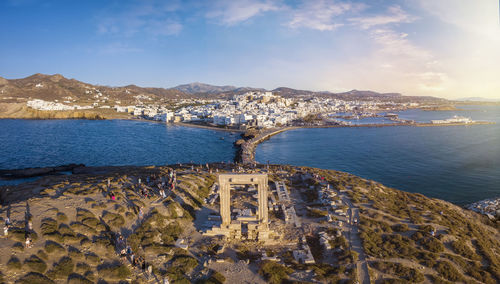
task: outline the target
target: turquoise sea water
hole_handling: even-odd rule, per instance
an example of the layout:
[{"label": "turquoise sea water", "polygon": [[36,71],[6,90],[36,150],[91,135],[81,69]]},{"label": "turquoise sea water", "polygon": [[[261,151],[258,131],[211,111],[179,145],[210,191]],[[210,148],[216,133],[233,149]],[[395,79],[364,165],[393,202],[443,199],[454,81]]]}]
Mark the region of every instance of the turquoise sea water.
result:
[{"label": "turquoise sea water", "polygon": [[417,192],[456,203],[461,205],[488,198],[500,196],[500,106],[466,106],[463,111],[444,111],[428,112],[417,110],[399,112],[401,118],[415,120],[419,122],[427,122],[432,119],[444,119],[456,115],[471,117],[475,120],[484,120],[498,122],[494,125],[430,127],[408,127],[352,128],[300,129],[285,132],[272,137],[257,147],[256,157],[257,161],[308,166],[345,171],[365,178],[372,179],[392,187],[411,192]]}]

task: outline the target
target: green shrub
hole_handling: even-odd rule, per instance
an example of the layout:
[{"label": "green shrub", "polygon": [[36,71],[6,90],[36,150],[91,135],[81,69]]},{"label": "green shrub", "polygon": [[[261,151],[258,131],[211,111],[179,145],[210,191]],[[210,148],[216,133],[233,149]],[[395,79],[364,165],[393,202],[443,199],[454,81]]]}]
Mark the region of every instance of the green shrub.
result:
[{"label": "green shrub", "polygon": [[307,214],[309,217],[316,218],[322,218],[327,216],[328,215],[328,211],[318,209],[314,208],[308,208]]},{"label": "green shrub", "polygon": [[44,250],[40,250],[37,252],[37,256],[44,260],[48,260],[48,256]]},{"label": "green shrub", "polygon": [[438,276],[434,275],[426,275],[431,279],[431,283],[436,284],[452,284],[452,282],[450,282]]},{"label": "green shrub", "polygon": [[50,254],[55,253],[65,253],[65,248],[58,243],[51,241],[47,241],[45,244],[44,248],[46,252]]},{"label": "green shrub", "polygon": [[439,253],[444,251],[444,247],[442,243],[437,239],[433,237],[427,237],[429,238],[424,238],[421,242],[424,247],[428,250],[435,253]]},{"label": "green shrub", "polygon": [[85,254],[85,257],[86,261],[87,261],[93,264],[97,264],[100,260],[99,256],[91,252],[89,252]]},{"label": "green shrub", "polygon": [[128,218],[126,219],[131,220],[135,218],[135,215],[131,212],[127,211],[125,214],[125,218]]},{"label": "green shrub", "polygon": [[112,227],[117,228],[118,228],[124,225],[125,223],[124,217],[119,214],[117,214],[109,212],[105,212],[103,216],[103,220],[109,225]]},{"label": "green shrub", "polygon": [[58,262],[53,265],[53,267],[47,274],[50,278],[55,279],[65,279],[72,273],[74,268],[74,264],[71,258],[67,257],[62,257]]},{"label": "green shrub", "polygon": [[382,262],[378,261],[379,262],[372,262],[371,266],[387,274],[397,276],[407,281],[416,283],[424,281],[425,279],[423,274],[415,269],[407,267],[399,263],[386,262]]},{"label": "green shrub", "polygon": [[42,274],[34,272],[30,272],[22,277],[16,281],[16,283],[25,284],[50,284],[55,282]]},{"label": "green shrub", "polygon": [[11,269],[12,270],[20,270],[22,267],[22,265],[20,261],[17,257],[13,256],[12,256],[7,263],[7,268]]},{"label": "green shrub", "polygon": [[125,207],[118,204],[116,204],[114,208],[116,212],[117,211],[119,213],[123,213],[127,210],[126,209]]},{"label": "green shrub", "polygon": [[80,246],[83,248],[89,248],[92,244],[92,243],[89,238],[85,237],[82,237],[81,241],[80,242]]},{"label": "green shrub", "polygon": [[12,245],[12,250],[16,252],[23,252],[24,250],[24,245],[22,243],[18,242],[16,243],[14,243],[13,247]]},{"label": "green shrub", "polygon": [[87,272],[87,271],[91,270],[91,269],[90,265],[84,262],[80,262],[76,264],[76,272],[81,273]]},{"label": "green shrub", "polygon": [[84,273],[84,277],[85,277],[90,280],[93,281],[95,281],[95,276],[93,272],[92,271],[88,271]]},{"label": "green shrub", "polygon": [[196,284],[223,284],[226,280],[225,276],[218,272],[214,270],[211,270],[210,272],[210,276],[207,278],[196,281]]},{"label": "green shrub", "polygon": [[57,213],[56,217],[59,222],[66,222],[68,219],[67,215],[65,213],[61,212],[60,212],[58,213]]},{"label": "green shrub", "polygon": [[68,278],[68,284],[90,284],[94,283],[94,282],[88,279],[81,275],[80,274],[72,273]]},{"label": "green shrub", "polygon": [[259,274],[265,278],[269,283],[278,284],[283,282],[283,281],[288,279],[288,275],[293,272],[293,270],[287,267],[277,263],[270,261],[263,261],[260,265],[259,270]]},{"label": "green shrub", "polygon": [[57,221],[51,218],[46,218],[44,219],[43,219],[41,224],[40,227],[42,234],[45,235],[51,234],[55,232],[57,232],[58,228],[57,225]]},{"label": "green shrub", "polygon": [[72,246],[68,247],[68,254],[71,258],[76,259],[84,258],[83,257],[83,253],[78,249]]},{"label": "green shrub", "polygon": [[68,225],[61,223],[63,224],[60,224],[58,228],[58,232],[63,235],[66,234],[74,234],[74,232]]},{"label": "green shrub", "polygon": [[172,267],[184,274],[191,272],[198,264],[198,261],[194,258],[190,256],[186,255],[177,255],[173,257],[171,263],[171,267]]},{"label": "green shrub", "polygon": [[76,222],[72,222],[70,225],[71,229],[78,233],[80,233],[86,235],[94,235],[97,233],[96,229],[83,224],[84,223]]},{"label": "green shrub", "polygon": [[372,230],[368,228],[362,226],[362,232],[360,235],[363,241],[363,246],[367,254],[372,256],[381,258],[394,257],[400,257],[404,258],[411,257],[416,254],[415,244],[412,240],[404,236],[398,234],[392,235],[383,235]]},{"label": "green shrub", "polygon": [[78,208],[77,211],[76,217],[76,221],[81,223],[92,228],[96,228],[99,223],[100,225],[100,222],[92,212],[86,209]]},{"label": "green shrub", "polygon": [[452,264],[447,261],[439,261],[435,267],[437,272],[443,277],[449,280],[454,282],[459,281],[463,279],[463,277],[460,273]]},{"label": "green shrub", "polygon": [[113,253],[115,249],[115,245],[114,247],[111,237],[107,234],[103,233],[102,234],[95,238],[94,240],[94,244],[100,248],[105,250],[109,253]]},{"label": "green shrub", "polygon": [[470,248],[463,239],[461,239],[453,241],[451,245],[454,251],[458,254],[470,259],[479,261],[481,258],[474,252]]},{"label": "green shrub", "polygon": [[25,229],[17,228],[10,228],[9,230],[8,237],[13,240],[16,241],[20,242],[24,242],[26,237],[26,233]]},{"label": "green shrub", "polygon": [[316,278],[322,282],[333,283],[338,283],[340,280],[339,275],[344,273],[345,271],[345,266],[334,266],[329,264],[325,264],[315,263],[317,264],[307,266],[308,268],[313,270],[316,275]]},{"label": "green shrub", "polygon": [[47,268],[47,266],[45,262],[37,256],[36,255],[32,255],[27,259],[25,259],[24,264],[28,266],[31,270],[35,272],[44,273]]},{"label": "green shrub", "polygon": [[223,284],[226,280],[225,276],[217,271],[213,271],[210,277],[215,283]]},{"label": "green shrub", "polygon": [[435,263],[436,265],[436,260],[438,257],[438,255],[434,253],[426,251],[421,251],[417,254],[416,258],[420,264],[424,265],[430,268],[434,267]]},{"label": "green shrub", "polygon": [[97,269],[99,273],[99,275],[108,279],[125,279],[131,275],[131,273],[127,266],[123,265],[119,263],[105,263],[103,264],[98,266]]},{"label": "green shrub", "polygon": [[409,228],[407,224],[405,223],[401,223],[403,224],[396,224],[392,226],[392,229],[396,232],[405,232],[409,231]]}]

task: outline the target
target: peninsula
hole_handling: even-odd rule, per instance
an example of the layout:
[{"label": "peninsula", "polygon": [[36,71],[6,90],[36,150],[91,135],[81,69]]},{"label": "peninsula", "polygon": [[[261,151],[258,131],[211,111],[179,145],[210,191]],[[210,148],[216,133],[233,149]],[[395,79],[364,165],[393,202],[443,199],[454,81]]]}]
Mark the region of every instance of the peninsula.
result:
[{"label": "peninsula", "polygon": [[[256,283],[279,283],[283,281],[325,283],[409,283],[468,282],[497,283],[500,278],[500,236],[498,222],[470,210],[464,209],[447,202],[389,188],[379,183],[338,171],[280,165],[211,163],[202,165],[188,164],[142,167],[127,166],[115,167],[83,168],[73,175],[44,177],[34,182],[0,188],[1,203],[0,216],[5,225],[0,244],[3,252],[0,256],[1,282],[13,283],[116,283],[123,281],[134,283],[236,283],[243,279]],[[221,230],[221,217],[229,224],[228,231]],[[230,207],[230,214],[224,213],[223,199]],[[230,186],[230,197],[221,189]],[[254,227],[255,220],[261,220],[259,227]]]}]

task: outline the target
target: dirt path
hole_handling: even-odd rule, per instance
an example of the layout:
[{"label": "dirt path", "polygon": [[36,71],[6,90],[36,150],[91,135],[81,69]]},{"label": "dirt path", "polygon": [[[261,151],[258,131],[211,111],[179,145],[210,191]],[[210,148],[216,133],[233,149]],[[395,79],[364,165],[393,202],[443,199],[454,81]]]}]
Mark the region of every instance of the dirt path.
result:
[{"label": "dirt path", "polygon": [[366,257],[359,234],[359,230],[357,224],[353,224],[355,219],[359,221],[359,210],[353,205],[345,194],[341,194],[342,201],[349,206],[348,213],[348,222],[347,227],[349,230],[348,232],[349,242],[351,246],[351,250],[355,251],[358,255],[358,260],[356,263],[356,269],[358,282],[363,284],[370,283],[370,279]]}]

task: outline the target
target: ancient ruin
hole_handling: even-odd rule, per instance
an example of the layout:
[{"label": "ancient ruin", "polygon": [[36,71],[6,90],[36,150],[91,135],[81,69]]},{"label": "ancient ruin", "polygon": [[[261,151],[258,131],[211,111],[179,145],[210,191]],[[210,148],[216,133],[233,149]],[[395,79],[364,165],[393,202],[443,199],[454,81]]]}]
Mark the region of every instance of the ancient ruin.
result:
[{"label": "ancient ruin", "polygon": [[[243,239],[264,241],[269,239],[270,232],[268,214],[268,178],[267,174],[219,174],[220,211],[221,221],[220,227],[216,226],[206,232],[205,235],[222,235],[232,239]],[[257,189],[258,207],[254,215],[251,209],[243,209],[241,214],[231,217],[231,189],[242,186],[250,186]]]}]

